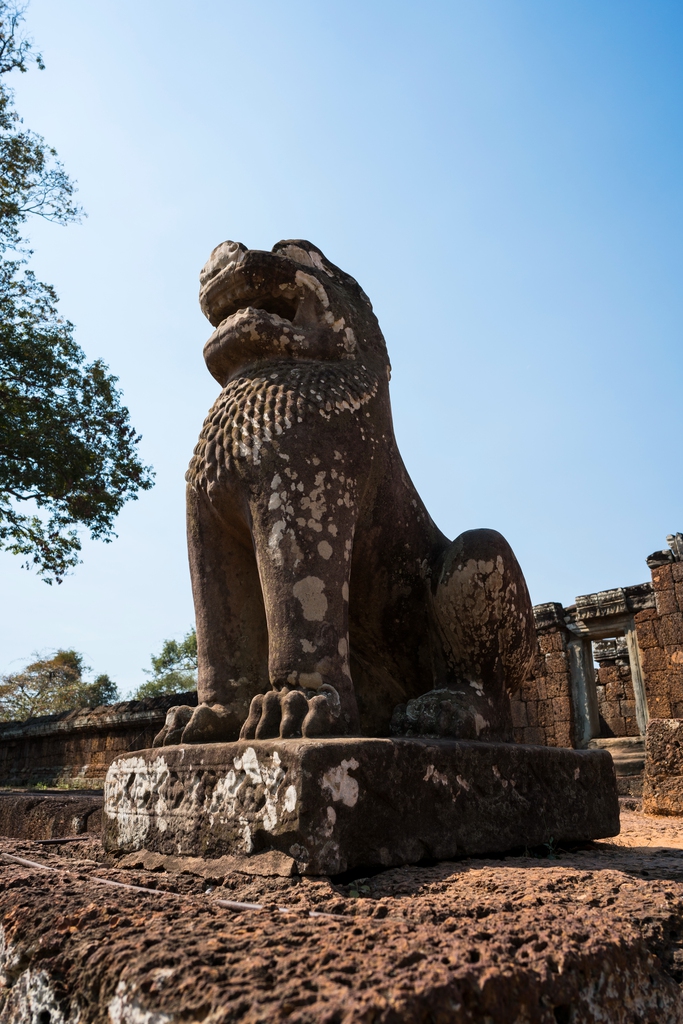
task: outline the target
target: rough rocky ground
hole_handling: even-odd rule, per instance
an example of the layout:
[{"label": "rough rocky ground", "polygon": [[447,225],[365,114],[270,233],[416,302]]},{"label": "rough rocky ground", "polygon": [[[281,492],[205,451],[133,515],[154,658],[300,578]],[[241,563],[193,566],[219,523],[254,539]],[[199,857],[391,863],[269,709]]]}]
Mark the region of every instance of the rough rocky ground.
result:
[{"label": "rough rocky ground", "polygon": [[[53,844],[0,839],[0,914],[2,918],[0,1024],[91,1024],[179,1024],[244,1022],[373,1022],[563,1024],[585,1022],[683,1022],[683,818],[651,818],[630,810],[622,815],[622,834],[615,840],[586,844],[582,849],[522,851],[502,859],[472,860],[384,871],[366,879],[257,878],[235,873],[223,878],[122,869],[106,864],[98,840]],[[43,863],[50,871],[6,861],[7,854]],[[146,887],[151,893],[99,883],[95,878]],[[262,904],[262,910],[223,906],[219,900]]]}]

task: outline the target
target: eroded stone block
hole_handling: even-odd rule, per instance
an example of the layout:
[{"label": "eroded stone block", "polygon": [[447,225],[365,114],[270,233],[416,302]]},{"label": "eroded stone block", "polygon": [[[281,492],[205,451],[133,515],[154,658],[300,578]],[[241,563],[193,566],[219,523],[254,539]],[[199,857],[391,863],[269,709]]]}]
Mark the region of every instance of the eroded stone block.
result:
[{"label": "eroded stone block", "polygon": [[104,840],[107,850],[124,854],[145,850],[169,856],[254,857],[273,850],[292,858],[301,874],[335,874],[360,866],[390,866],[509,850],[516,847],[609,837],[619,832],[618,798],[612,759],[607,752],[417,738],[353,739],[239,741],[222,744],[171,746],[138,752],[116,760],[109,769],[105,789]]},{"label": "eroded stone block", "polygon": [[645,769],[643,788],[643,809],[646,813],[670,815],[683,815],[683,719],[661,718],[652,718],[647,726]]}]

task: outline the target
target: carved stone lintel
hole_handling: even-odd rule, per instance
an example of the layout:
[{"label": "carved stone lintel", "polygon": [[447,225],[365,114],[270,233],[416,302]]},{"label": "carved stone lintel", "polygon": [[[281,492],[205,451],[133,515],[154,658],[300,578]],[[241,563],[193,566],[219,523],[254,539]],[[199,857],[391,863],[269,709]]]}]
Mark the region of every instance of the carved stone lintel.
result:
[{"label": "carved stone lintel", "polygon": [[654,569],[670,563],[683,561],[683,533],[677,532],[676,534],[668,535],[667,540],[668,548],[653,553],[647,557],[646,562],[649,568]]}]

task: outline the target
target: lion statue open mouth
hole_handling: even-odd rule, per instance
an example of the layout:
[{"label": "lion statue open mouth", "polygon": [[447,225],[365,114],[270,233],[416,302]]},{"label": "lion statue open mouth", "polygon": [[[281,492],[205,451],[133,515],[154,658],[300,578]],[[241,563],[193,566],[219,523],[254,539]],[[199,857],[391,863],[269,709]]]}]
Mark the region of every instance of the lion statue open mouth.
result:
[{"label": "lion statue open mouth", "polygon": [[394,438],[389,395],[389,362],[385,342],[370,302],[358,284],[306,240],[288,240],[265,253],[228,240],[215,248],[201,274],[200,306],[215,329],[204,350],[207,366],[223,389],[206,420],[187,474],[188,539],[198,641],[198,708],[173,707],[155,744],[190,743],[237,739],[406,734],[506,740],[510,734],[509,694],[518,688],[528,672],[534,641],[533,614],[523,575],[507,542],[493,530],[469,530],[450,542],[433,523],[405,469]]}]

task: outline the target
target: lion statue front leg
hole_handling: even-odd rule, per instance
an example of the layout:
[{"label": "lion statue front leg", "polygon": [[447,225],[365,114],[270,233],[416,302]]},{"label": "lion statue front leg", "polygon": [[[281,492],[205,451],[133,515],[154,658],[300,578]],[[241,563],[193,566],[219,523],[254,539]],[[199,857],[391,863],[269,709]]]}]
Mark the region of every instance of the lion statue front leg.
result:
[{"label": "lion statue front leg", "polygon": [[361,735],[360,721],[349,661],[349,590],[359,491],[363,490],[368,470],[348,447],[349,423],[323,422],[311,447],[311,437],[293,438],[283,451],[264,451],[257,463],[243,463],[217,493],[206,493],[200,488],[188,487],[188,538],[197,621],[200,705],[195,709],[174,709],[157,741],[158,745],[251,739]]},{"label": "lion statue front leg", "polygon": [[253,537],[268,630],[268,668],[271,691],[254,698],[240,737],[255,738],[360,734],[360,723],[349,663],[349,587],[355,520],[355,486],[347,476],[298,461],[299,471],[293,481],[283,472],[272,475],[267,502],[260,496],[252,502]]}]

